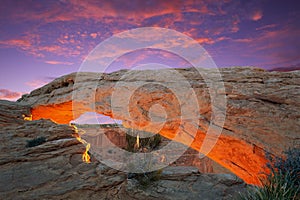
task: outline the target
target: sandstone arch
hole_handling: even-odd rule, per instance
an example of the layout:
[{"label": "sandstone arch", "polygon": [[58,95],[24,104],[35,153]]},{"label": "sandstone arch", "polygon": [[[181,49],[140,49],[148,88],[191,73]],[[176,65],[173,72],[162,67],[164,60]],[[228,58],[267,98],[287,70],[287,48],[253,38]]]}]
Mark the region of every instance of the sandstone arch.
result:
[{"label": "sandstone arch", "polygon": [[[220,70],[224,80],[214,79],[210,81],[224,81],[227,106],[226,120],[220,137],[208,156],[220,164],[229,169],[248,183],[259,184],[260,173],[265,172],[265,151],[270,152],[275,155],[281,155],[282,151],[292,146],[299,145],[300,141],[297,132],[300,128],[299,116],[300,110],[300,71],[284,73],[274,72],[268,72],[260,69],[250,68],[225,68]],[[78,74],[74,73],[57,79],[43,87],[33,91],[29,95],[25,95],[18,101],[30,105],[33,119],[47,118],[59,123],[68,123],[85,112],[94,111],[115,118],[123,120],[124,126],[140,129],[147,127],[148,132],[155,128],[157,124],[149,124],[148,108],[154,99],[159,104],[164,104],[164,108],[169,115],[171,120],[163,126],[159,133],[167,138],[174,139],[174,129],[178,130],[180,135],[179,142],[186,143],[190,138],[189,131],[197,129],[197,134],[190,146],[199,151],[211,118],[211,100],[205,83],[201,76],[195,76],[195,69],[177,69],[189,82],[196,94],[199,107],[199,113],[198,124],[192,123],[188,120],[184,121],[178,127],[180,113],[176,108],[178,103],[170,91],[149,84],[135,95],[140,98],[133,100],[136,104],[129,109],[132,116],[129,121],[127,116],[122,114],[124,110],[116,113],[111,111],[111,96],[114,90],[114,86],[118,82],[124,90],[129,90],[136,82],[151,83],[154,76],[164,76],[169,70],[143,71],[133,71],[130,77],[119,80],[127,72],[123,70],[109,74],[82,73]],[[172,84],[180,88],[180,82],[173,82],[165,79],[164,84]],[[81,94],[81,100],[74,100],[73,95],[75,91]],[[194,105],[185,105],[193,113]],[[160,113],[156,112],[157,116],[160,117]],[[94,99],[96,103],[90,104]]]}]

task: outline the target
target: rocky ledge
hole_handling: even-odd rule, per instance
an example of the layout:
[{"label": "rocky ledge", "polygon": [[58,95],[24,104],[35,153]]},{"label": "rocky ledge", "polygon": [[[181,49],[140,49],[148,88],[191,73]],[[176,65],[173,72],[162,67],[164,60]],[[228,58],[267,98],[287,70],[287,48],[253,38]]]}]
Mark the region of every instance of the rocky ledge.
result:
[{"label": "rocky ledge", "polygon": [[[123,70],[109,74],[85,73],[75,73],[61,77],[21,98],[18,102],[30,106],[33,119],[51,119],[58,123],[65,124],[78,117],[83,113],[92,111],[122,120],[124,126],[158,133],[168,138],[190,146],[198,151],[206,153],[212,159],[230,170],[248,183],[259,184],[260,173],[265,172],[266,159],[264,154],[268,152],[276,156],[281,156],[283,151],[291,147],[300,146],[299,132],[300,126],[300,71],[286,72],[268,72],[261,69],[236,67],[220,69],[220,73],[212,69],[191,69],[130,71]],[[211,142],[213,147],[210,152],[205,145],[211,146]],[[221,105],[226,101],[226,106]],[[221,130],[221,136],[217,132]],[[224,124],[221,119],[225,119]]]},{"label": "rocky ledge", "polygon": [[[221,174],[200,174],[196,168],[192,167],[168,167],[162,170],[157,180],[151,182],[145,186],[141,186],[135,178],[128,179],[127,174],[110,168],[102,164],[92,156],[89,164],[83,162],[81,157],[85,150],[85,146],[76,139],[77,134],[73,127],[66,125],[57,124],[52,121],[43,119],[30,121],[24,120],[25,117],[30,115],[30,107],[18,103],[0,100],[0,195],[0,199],[114,199],[205,199],[232,199],[248,187],[242,180],[233,175]],[[42,137],[43,139],[36,143],[29,143]]]}]

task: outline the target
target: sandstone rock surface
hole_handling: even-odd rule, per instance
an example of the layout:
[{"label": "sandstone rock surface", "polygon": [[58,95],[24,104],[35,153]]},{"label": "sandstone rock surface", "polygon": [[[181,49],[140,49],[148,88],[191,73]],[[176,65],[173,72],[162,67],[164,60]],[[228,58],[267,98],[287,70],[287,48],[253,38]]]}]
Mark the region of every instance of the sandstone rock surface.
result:
[{"label": "sandstone rock surface", "polygon": [[[239,191],[244,191],[247,186],[243,181],[232,175],[200,174],[196,168],[190,167],[171,167],[163,170],[160,178],[146,187],[142,187],[133,179],[128,179],[125,173],[112,169],[100,163],[92,157],[92,162],[88,164],[81,161],[81,155],[85,151],[85,147],[75,138],[76,132],[73,127],[66,125],[60,125],[48,120],[40,119],[41,120],[27,121],[23,120],[23,115],[29,115],[30,108],[19,103],[4,101],[0,100],[0,199],[92,199],[143,199],[147,200],[156,199],[231,199],[238,194]],[[43,136],[46,140],[42,143],[31,147],[26,146],[29,141]]]},{"label": "sandstone rock surface", "polygon": [[[300,71],[282,73],[278,72],[269,72],[255,68],[241,68],[237,67],[220,69],[221,77],[207,69],[202,69],[202,74],[209,74],[210,79],[205,81],[196,69],[179,69],[175,71],[181,75],[178,79],[173,79],[171,70],[120,71],[109,74],[83,73],[66,75],[22,97],[19,101],[23,105],[29,105],[34,119],[46,118],[63,124],[77,118],[83,113],[91,111],[123,120],[124,126],[155,132],[172,139],[188,145],[201,152],[201,147],[205,138],[209,141],[219,138],[207,156],[229,169],[248,183],[259,184],[259,173],[265,172],[265,151],[280,156],[283,150],[295,146],[299,146],[300,140],[298,131],[300,130]],[[213,109],[219,110],[226,118],[224,125],[217,120],[211,127],[211,134],[206,134],[213,120],[219,117],[214,115]],[[219,105],[218,98],[210,98],[211,91],[218,96],[225,96],[227,101],[226,110]],[[214,88],[215,83],[223,83],[225,90]],[[189,104],[194,94],[197,98],[197,105]],[[215,133],[221,129],[223,133],[219,136]],[[184,97],[185,101],[178,97]],[[190,134],[196,131],[195,135]],[[192,117],[188,117],[189,112]]]},{"label": "sandstone rock surface", "polygon": [[[99,144],[104,141],[104,137],[106,137],[115,145],[119,148],[123,149],[127,149],[128,145],[126,138],[126,134],[134,131],[134,135],[140,134],[141,135],[145,132],[141,131],[125,128],[119,124],[109,124],[101,125],[95,124],[83,125],[77,124],[77,128],[81,131],[84,130],[85,134],[81,135],[83,139],[90,143],[91,146],[102,146],[102,148],[106,148],[105,145]],[[207,157],[200,157],[199,153],[196,149],[188,148],[185,152],[179,152],[180,157],[174,162],[169,164],[171,166],[192,166],[197,167],[200,173],[207,173],[226,174],[230,174],[231,172],[217,163]],[[156,149],[162,149],[172,141],[162,136],[160,137],[160,141]],[[172,152],[174,154],[176,150],[175,148]],[[155,135],[151,134],[150,137]]]}]

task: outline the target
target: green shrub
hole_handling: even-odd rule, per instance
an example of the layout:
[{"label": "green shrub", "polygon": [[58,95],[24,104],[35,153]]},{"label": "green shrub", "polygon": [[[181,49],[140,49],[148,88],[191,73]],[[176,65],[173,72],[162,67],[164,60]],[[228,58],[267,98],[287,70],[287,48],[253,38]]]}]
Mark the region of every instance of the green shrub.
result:
[{"label": "green shrub", "polygon": [[284,174],[288,173],[290,174],[289,176],[296,185],[296,186],[300,186],[300,148],[296,149],[289,149],[289,150],[285,152],[286,156],[286,159],[280,158],[278,158],[273,161],[274,165],[274,167],[269,167],[272,169],[279,169],[280,172]]},{"label": "green shrub", "polygon": [[44,137],[38,137],[36,138],[35,138],[31,140],[27,140],[26,148],[27,147],[32,147],[37,146],[46,142],[46,138]]},{"label": "green shrub", "polygon": [[266,180],[262,180],[262,187],[257,187],[249,191],[245,194],[241,194],[241,199],[246,200],[294,200],[299,199],[299,195],[300,187],[299,183],[300,177],[300,149],[291,149],[286,152],[286,159],[280,158],[275,158],[269,155],[267,155],[269,162],[267,166],[270,170],[270,174],[268,174]]},{"label": "green shrub", "polygon": [[128,173],[127,176],[128,179],[133,179],[137,180],[139,184],[143,187],[147,187],[148,186],[155,181],[159,180],[160,179],[162,170],[161,169],[156,171],[141,173]]}]

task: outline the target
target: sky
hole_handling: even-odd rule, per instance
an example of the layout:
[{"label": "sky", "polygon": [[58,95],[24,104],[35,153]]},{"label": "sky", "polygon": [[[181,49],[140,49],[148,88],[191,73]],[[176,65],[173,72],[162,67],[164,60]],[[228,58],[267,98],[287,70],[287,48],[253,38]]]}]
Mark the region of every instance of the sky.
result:
[{"label": "sky", "polygon": [[[132,29],[146,27],[158,27],[171,29],[187,35],[196,41],[207,51],[214,61],[217,67],[246,66],[255,66],[270,70],[277,67],[288,68],[300,64],[300,3],[296,0],[262,0],[258,1],[234,0],[185,0],[180,1],[176,0],[171,1],[159,0],[98,0],[92,1],[70,0],[46,0],[42,1],[34,0],[0,0],[0,58],[1,62],[0,87],[0,99],[16,100],[23,94],[28,93],[34,89],[40,87],[58,77],[70,73],[78,71],[81,64],[92,50],[100,43],[114,35]],[[126,69],[139,64],[153,61],[174,67],[181,67],[169,52],[152,49],[145,49],[125,55],[115,62],[111,70]],[[172,62],[168,62],[171,58]]]}]

